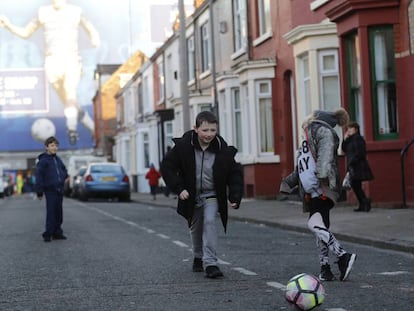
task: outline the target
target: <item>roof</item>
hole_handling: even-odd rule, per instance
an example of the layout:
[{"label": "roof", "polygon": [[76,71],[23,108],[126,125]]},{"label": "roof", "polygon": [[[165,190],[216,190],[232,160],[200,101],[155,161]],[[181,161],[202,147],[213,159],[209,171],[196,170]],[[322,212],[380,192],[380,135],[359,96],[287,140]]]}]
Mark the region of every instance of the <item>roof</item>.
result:
[{"label": "roof", "polygon": [[115,96],[121,88],[121,77],[128,75],[133,76],[147,60],[147,56],[141,51],[137,51],[111,75],[109,79],[103,84],[101,88],[102,96],[102,116],[104,120],[112,119],[116,118],[116,103]]}]

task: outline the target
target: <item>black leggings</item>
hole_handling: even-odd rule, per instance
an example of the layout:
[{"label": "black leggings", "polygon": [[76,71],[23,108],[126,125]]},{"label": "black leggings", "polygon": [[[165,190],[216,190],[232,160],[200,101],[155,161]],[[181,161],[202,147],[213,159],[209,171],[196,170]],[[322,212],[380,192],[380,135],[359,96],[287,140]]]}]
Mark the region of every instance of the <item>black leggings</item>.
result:
[{"label": "black leggings", "polygon": [[309,203],[309,208],[310,212],[309,217],[310,217],[317,212],[321,214],[324,224],[328,229],[330,226],[330,219],[329,214],[330,210],[334,205],[333,201],[327,198],[321,199],[323,198],[317,197],[316,198],[312,198]]},{"label": "black leggings", "polygon": [[358,180],[352,180],[351,183],[351,187],[353,190],[360,204],[364,204],[366,200],[366,196],[362,188],[362,181]]},{"label": "black leggings", "polygon": [[150,186],[150,190],[152,195],[155,196],[157,194],[158,186]]}]

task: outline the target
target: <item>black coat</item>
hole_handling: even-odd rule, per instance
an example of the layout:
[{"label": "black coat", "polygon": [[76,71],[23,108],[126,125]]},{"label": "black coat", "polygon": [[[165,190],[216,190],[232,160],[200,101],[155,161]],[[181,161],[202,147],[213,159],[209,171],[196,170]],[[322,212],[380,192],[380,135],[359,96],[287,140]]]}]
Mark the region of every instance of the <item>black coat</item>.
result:
[{"label": "black coat", "polygon": [[373,179],[373,175],[367,160],[366,157],[366,150],[365,141],[363,137],[358,133],[350,136],[342,142],[342,150],[345,152],[347,160],[347,170],[350,174],[351,180],[355,180],[364,181]]},{"label": "black coat", "polygon": [[[178,195],[185,189],[189,192],[189,199],[185,200],[178,200],[177,212],[188,220],[190,226],[194,210],[196,195],[196,172],[195,153],[194,148],[199,148],[198,135],[192,130],[187,132],[180,138],[174,138],[175,145],[166,155],[161,164],[161,173],[166,184],[172,191]],[[236,148],[227,145],[223,138],[217,135],[215,140],[213,140],[207,150],[215,153],[215,160],[213,166],[213,175],[214,183],[218,204],[218,208],[224,228],[226,231],[228,216],[228,204],[227,200],[239,206],[242,198],[244,185],[242,166],[235,161],[234,157],[237,152]]]}]

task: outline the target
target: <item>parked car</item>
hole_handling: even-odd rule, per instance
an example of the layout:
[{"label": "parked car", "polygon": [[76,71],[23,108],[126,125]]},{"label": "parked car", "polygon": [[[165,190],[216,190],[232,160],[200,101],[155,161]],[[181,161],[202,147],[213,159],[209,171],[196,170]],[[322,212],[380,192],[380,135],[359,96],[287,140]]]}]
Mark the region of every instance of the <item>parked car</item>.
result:
[{"label": "parked car", "polygon": [[87,169],[87,166],[82,166],[73,178],[73,184],[71,194],[72,197],[77,198],[79,195],[79,187],[83,177]]},{"label": "parked car", "polygon": [[107,161],[106,157],[90,155],[72,155],[71,157],[70,155],[67,165],[67,169],[69,177],[65,182],[64,187],[64,196],[68,196],[72,195],[73,187],[75,181],[75,177],[81,167],[86,166],[90,163],[101,162],[107,162]]},{"label": "parked car", "polygon": [[118,198],[119,201],[123,201],[125,202],[130,201],[131,188],[129,178],[124,169],[121,165],[116,163],[91,163],[88,165],[84,175],[79,184],[78,190],[79,198],[80,200],[85,201],[91,198],[97,198],[101,197],[106,198]]}]

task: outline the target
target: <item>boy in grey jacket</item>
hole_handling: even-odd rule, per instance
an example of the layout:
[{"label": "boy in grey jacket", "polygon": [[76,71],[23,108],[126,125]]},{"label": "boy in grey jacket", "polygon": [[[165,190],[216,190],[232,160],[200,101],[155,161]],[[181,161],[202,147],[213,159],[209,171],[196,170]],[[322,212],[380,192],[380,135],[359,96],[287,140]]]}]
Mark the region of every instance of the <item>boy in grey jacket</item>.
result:
[{"label": "boy in grey jacket", "polygon": [[175,146],[165,156],[161,165],[161,173],[167,186],[178,195],[178,205],[177,212],[188,220],[192,242],[194,259],[193,264],[193,272],[200,272],[205,271],[206,277],[213,278],[222,277],[223,274],[217,265],[218,259],[216,253],[218,238],[215,218],[218,211],[225,231],[227,226],[228,206],[235,209],[239,208],[242,197],[244,185],[242,166],[234,160],[237,150],[232,146],[228,146],[224,139],[217,134],[218,124],[216,116],[212,112],[204,111],[197,114],[195,128],[187,132],[180,138],[174,139]]}]

